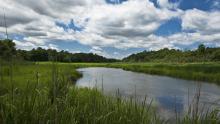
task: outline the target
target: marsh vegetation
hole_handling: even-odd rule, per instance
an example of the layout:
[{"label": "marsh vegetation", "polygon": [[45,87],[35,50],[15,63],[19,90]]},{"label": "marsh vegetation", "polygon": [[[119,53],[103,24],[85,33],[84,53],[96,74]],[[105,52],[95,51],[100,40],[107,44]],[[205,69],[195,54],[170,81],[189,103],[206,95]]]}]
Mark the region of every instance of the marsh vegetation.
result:
[{"label": "marsh vegetation", "polygon": [[[138,103],[133,99],[125,100],[121,98],[120,94],[116,95],[116,97],[103,96],[101,92],[96,89],[78,88],[74,86],[75,81],[82,75],[75,71],[76,67],[82,66],[81,64],[77,65],[71,64],[58,64],[50,63],[46,64],[32,63],[19,63],[21,64],[10,62],[12,63],[1,63],[1,69],[0,104],[0,122],[4,124],[15,123],[71,123],[82,124],[86,123],[91,124],[103,123],[108,124],[126,124],[141,123],[145,124],[154,123],[169,123],[169,120],[162,119],[156,112],[154,107],[145,101]],[[219,123],[219,112],[218,108],[214,109],[206,114],[199,113],[197,109],[198,103],[194,102],[188,113],[183,117],[177,117],[171,122],[180,123]]]},{"label": "marsh vegetation", "polygon": [[[30,59],[24,57],[25,51],[20,51],[15,49],[15,44],[10,40],[5,40],[0,42],[0,124],[37,124],[41,123],[56,124],[151,124],[166,123],[193,124],[205,123],[220,124],[220,114],[219,107],[215,107],[207,111],[203,112],[199,111],[200,95],[200,90],[196,93],[193,101],[185,114],[180,116],[176,113],[175,117],[171,119],[164,119],[157,113],[156,108],[152,102],[142,101],[137,101],[136,98],[124,99],[119,92],[115,92],[115,96],[105,96],[99,89],[81,88],[75,86],[76,81],[82,76],[76,69],[86,67],[99,67],[120,68],[132,71],[158,75],[164,75],[179,78],[194,80],[211,82],[219,84],[220,80],[220,66],[219,62],[180,63],[176,62],[168,63],[163,62],[151,63],[127,63],[123,62],[113,63],[62,63],[58,62],[57,56],[47,54],[44,50],[40,49],[35,50],[35,52],[27,52],[32,56],[37,54],[40,59],[42,56],[41,51],[55,62],[32,62],[34,61],[38,61],[37,57],[31,62],[24,59]],[[91,59],[89,62],[98,62]],[[67,54],[61,56],[68,58]],[[104,62],[109,62],[109,60],[104,59]],[[69,54],[72,58],[75,55]]]}]

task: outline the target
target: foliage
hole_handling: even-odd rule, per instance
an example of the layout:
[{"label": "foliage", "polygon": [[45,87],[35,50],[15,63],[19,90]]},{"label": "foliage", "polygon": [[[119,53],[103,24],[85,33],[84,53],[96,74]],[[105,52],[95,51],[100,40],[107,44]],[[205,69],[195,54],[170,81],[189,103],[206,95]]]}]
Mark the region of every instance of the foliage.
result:
[{"label": "foliage", "polygon": [[[52,49],[46,49],[48,50],[39,47],[35,49],[29,50],[31,51],[21,50],[16,50],[15,47],[15,43],[12,42],[12,40],[6,40],[0,40],[0,57],[4,59],[4,60],[8,60],[8,58],[15,57],[28,61],[47,61],[68,62],[117,62],[120,60],[106,58],[92,53],[70,53],[67,51],[59,51]],[[220,48],[212,48],[204,47],[206,46],[202,44],[200,45],[199,45],[197,50],[192,51],[188,50],[189,51],[183,51],[174,49],[170,49],[166,48],[156,51],[145,51],[135,54],[133,54],[123,59],[123,62],[178,62],[182,63],[191,62],[203,62],[220,61]]]},{"label": "foliage", "polygon": [[[51,124],[149,124],[172,123],[176,122],[178,124],[197,124],[208,123],[217,124],[220,122],[219,117],[219,110],[215,109],[209,113],[208,111],[204,116],[194,111],[197,109],[192,109],[193,113],[189,113],[182,117],[178,117],[174,120],[165,120],[159,117],[153,106],[144,101],[141,104],[134,101],[137,100],[124,100],[119,94],[114,97],[103,96],[97,89],[77,88],[72,85],[81,75],[75,71],[75,67],[84,66],[81,64],[65,64],[45,63],[43,64],[23,63],[12,62],[3,64],[0,69],[1,74],[0,97],[0,123],[3,124],[42,124],[46,123]],[[112,66],[108,64],[91,64],[91,63],[85,66],[104,66],[102,65]]]},{"label": "foliage", "polygon": [[13,40],[6,39],[7,40],[3,40],[1,41],[0,39],[0,56],[1,58],[6,60],[10,60],[13,56],[14,55],[16,54],[15,43],[11,41]]},{"label": "foliage", "polygon": [[[122,69],[136,72],[140,72],[150,74],[159,75],[163,75],[178,78],[191,80],[200,81],[205,81],[211,83],[215,83],[219,85],[220,85],[220,63],[218,62],[213,62],[185,63],[129,63],[119,62],[117,63],[67,63],[58,63],[61,65],[71,65],[77,68],[88,67],[103,67],[118,68],[122,68]],[[45,65],[50,64],[47,62],[42,62],[39,64]]]},{"label": "foliage", "polygon": [[[107,97],[103,96],[100,92],[95,89],[80,88],[74,87],[72,83],[74,83],[76,79],[81,76],[74,70],[74,66],[65,64],[61,65],[51,64],[44,65],[32,64],[21,64],[11,63],[11,64],[3,66],[0,71],[4,73],[1,75],[2,81],[0,87],[0,124],[22,124],[26,123],[37,124],[41,123],[42,124],[46,123],[51,124],[126,124],[141,123],[145,124],[152,123],[163,123],[154,112],[153,108],[146,104],[139,106],[133,101],[128,102],[121,99],[119,95],[117,98]],[[8,74],[6,70],[10,70]],[[73,78],[69,78],[70,75]]]},{"label": "foliage", "polygon": [[123,59],[124,62],[183,62],[199,62],[216,61],[220,61],[220,48],[212,48],[204,47],[206,46],[202,44],[200,45],[199,45],[197,50],[192,51],[188,50],[189,51],[184,51],[172,49],[165,48],[157,51],[145,51],[135,54],[133,54]]},{"label": "foliage", "polygon": [[17,58],[22,59],[28,61],[35,61],[33,62],[40,61],[49,61],[68,62],[115,62],[119,60],[106,58],[102,56],[101,56],[91,53],[70,53],[67,51],[59,51],[59,52],[53,49],[47,49],[47,50],[40,47],[33,49],[29,51],[23,50],[16,50],[15,45],[15,43],[10,40],[0,40],[0,58],[1,56],[4,60],[8,60],[8,58],[14,56]]},{"label": "foliage", "polygon": [[136,63],[138,64],[132,63],[123,63],[116,65],[118,64],[112,64],[113,67],[117,67],[132,71],[145,73],[149,74],[160,75],[165,75],[167,76],[179,78],[191,80],[200,81],[212,82],[217,84],[220,85],[220,63],[214,62],[210,63],[182,63],[184,64],[176,63]]}]

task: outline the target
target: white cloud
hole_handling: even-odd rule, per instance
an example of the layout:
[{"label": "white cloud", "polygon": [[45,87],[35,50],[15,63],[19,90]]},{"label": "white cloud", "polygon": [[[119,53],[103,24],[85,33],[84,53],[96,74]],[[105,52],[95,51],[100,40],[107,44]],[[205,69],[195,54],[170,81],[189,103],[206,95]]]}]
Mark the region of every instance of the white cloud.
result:
[{"label": "white cloud", "polygon": [[25,41],[13,40],[14,43],[15,41],[16,47],[17,49],[30,50],[34,48],[41,47],[45,49],[54,49],[58,51],[60,51],[59,47],[58,46],[53,44],[43,45],[37,45],[31,42],[27,41]]},{"label": "white cloud", "polygon": [[[119,48],[126,48],[138,46],[138,43],[135,46],[133,42],[140,42],[146,37],[150,35],[165,21],[171,18],[179,15],[179,12],[172,12],[165,8],[163,9],[159,9],[154,7],[153,3],[148,1],[138,0],[131,0],[123,3],[116,6],[107,4],[101,0],[97,0],[92,2],[87,0],[78,1],[76,0],[62,2],[49,0],[47,1],[41,0],[37,2],[22,0],[15,1],[7,0],[8,1],[1,5],[0,6],[10,12],[5,14],[13,21],[9,28],[9,32],[17,33],[25,35],[26,38],[24,40],[32,43],[36,45],[44,45],[45,43],[54,39],[63,40],[76,40],[80,41],[80,43],[93,46],[96,45],[107,46],[111,46]],[[68,21],[73,18],[81,25],[85,26],[85,30],[82,32],[76,32],[69,30],[66,33],[63,29],[56,26],[55,23],[56,20],[61,20],[65,22],[70,22]],[[12,18],[18,18],[24,19],[22,20],[15,20]],[[85,19],[89,18],[89,22],[85,23]],[[0,31],[4,33],[4,26],[0,30]]]},{"label": "white cloud", "polygon": [[178,9],[176,8],[180,5],[179,4],[181,1],[173,3],[174,2],[169,2],[169,0],[157,0],[158,5],[163,8],[176,9]]},{"label": "white cloud", "polygon": [[[111,56],[100,48],[105,47],[113,47],[121,49],[134,48],[144,48],[153,50],[166,47],[173,48],[177,48],[176,44],[189,45],[198,42],[220,46],[220,11],[214,11],[207,12],[195,9],[184,11],[177,9],[179,2],[171,3],[166,0],[159,0],[158,3],[161,8],[156,8],[153,3],[152,3],[147,0],[129,0],[117,5],[108,4],[103,0],[67,0],[63,1],[59,0],[40,0],[36,1],[30,0],[0,0],[0,8],[4,8],[6,13],[9,33],[20,34],[25,35],[23,41],[15,41],[19,48],[25,49],[36,48],[37,46],[41,46],[49,48],[58,48],[58,46],[54,46],[52,40],[59,40],[78,41],[82,44],[88,45],[92,47],[90,51],[100,55]],[[157,36],[153,34],[158,28],[160,26],[168,20],[175,17],[182,19],[182,26],[183,30],[194,30],[194,33],[181,32],[170,36]],[[82,32],[70,30],[66,32],[55,24],[56,21],[60,21],[67,23],[73,18],[77,24],[84,27]],[[5,31],[3,23],[0,23],[0,33],[4,33]],[[3,19],[3,13],[0,14],[0,19]],[[175,9],[175,11],[171,11],[170,9]]]},{"label": "white cloud", "polygon": [[21,41],[16,40],[12,40],[15,42],[17,48],[19,49],[30,50],[37,47],[37,46],[32,43],[28,42],[25,42],[25,43]]},{"label": "white cloud", "polygon": [[48,47],[49,49],[53,49],[59,51],[59,47],[58,46],[53,44],[49,44]]},{"label": "white cloud", "polygon": [[93,46],[90,50],[89,53],[93,53],[98,55],[107,57],[108,58],[112,58],[112,56],[103,50],[101,47],[97,46]]},{"label": "white cloud", "polygon": [[182,26],[184,30],[193,30],[202,34],[212,34],[219,33],[220,31],[220,11],[206,12],[196,9],[192,9],[194,10],[190,10],[186,11],[182,18]]},{"label": "white cloud", "polygon": [[88,16],[90,20],[86,26],[85,30],[76,34],[76,38],[83,44],[91,45],[113,46],[119,48],[124,48],[135,47],[139,45],[138,42],[144,42],[144,39],[149,36],[165,21],[178,16],[183,12],[179,11],[175,12],[169,10],[165,8],[161,9],[156,8],[152,3],[148,1],[136,0],[132,0],[116,6],[110,5],[103,5],[94,7],[89,13]]}]

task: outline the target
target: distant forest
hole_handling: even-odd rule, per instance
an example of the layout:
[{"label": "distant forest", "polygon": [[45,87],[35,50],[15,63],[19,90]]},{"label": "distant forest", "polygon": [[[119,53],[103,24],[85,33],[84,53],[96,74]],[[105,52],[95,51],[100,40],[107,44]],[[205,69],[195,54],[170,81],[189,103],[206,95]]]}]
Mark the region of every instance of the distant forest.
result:
[{"label": "distant forest", "polygon": [[123,59],[124,62],[207,62],[216,61],[220,61],[220,48],[211,48],[204,46],[206,45],[200,44],[196,50],[191,50],[183,51],[174,49],[170,49],[166,48],[156,51],[145,51],[135,54],[133,54]]},{"label": "distant forest", "polygon": [[[0,40],[0,58],[1,58],[5,60],[10,60],[11,58],[15,58],[20,60],[31,61],[35,62],[36,61],[48,61],[69,62],[119,62],[120,60],[106,58],[92,53],[70,53],[67,51],[57,51],[53,49],[47,49],[47,50],[40,47],[33,49],[29,51],[16,49],[15,44],[12,40],[6,39],[8,40]],[[196,50],[191,50],[183,51],[174,49],[170,49],[166,48],[156,51],[145,51],[135,54],[133,54],[121,60],[123,62],[203,62],[220,61],[220,48],[211,48],[204,46],[206,45],[200,44]]]},{"label": "distant forest", "polygon": [[11,40],[7,39],[8,40],[0,40],[0,58],[7,61],[13,58],[19,59],[20,60],[31,61],[35,62],[36,61],[49,61],[68,62],[115,62],[119,60],[106,58],[105,57],[97,55],[98,54],[88,53],[70,53],[67,51],[63,51],[63,50],[58,52],[57,50],[51,49],[47,49],[47,50],[40,47],[33,49],[29,51],[25,50],[17,50],[15,47],[16,44]]}]

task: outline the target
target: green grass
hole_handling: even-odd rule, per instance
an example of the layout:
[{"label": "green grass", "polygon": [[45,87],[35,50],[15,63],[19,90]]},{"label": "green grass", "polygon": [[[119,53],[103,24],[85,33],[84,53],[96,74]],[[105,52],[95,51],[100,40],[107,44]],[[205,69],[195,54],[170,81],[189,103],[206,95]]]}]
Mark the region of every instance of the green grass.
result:
[{"label": "green grass", "polygon": [[[0,123],[3,124],[76,124],[152,124],[169,123],[159,117],[154,107],[150,104],[146,104],[146,102],[138,103],[131,99],[127,100],[122,99],[119,94],[114,97],[103,96],[100,92],[95,89],[78,88],[73,85],[81,75],[75,69],[79,67],[100,66],[114,67],[133,68],[137,66],[150,66],[143,64],[123,64],[119,63],[115,64],[110,64],[104,63],[96,64],[92,63],[88,64],[65,64],[61,63],[57,64],[51,63],[8,63],[4,64],[0,63],[0,116]],[[220,123],[218,108],[210,113],[207,112],[207,115],[201,117],[200,113],[188,113],[183,117],[179,117],[172,123],[189,124],[209,123],[216,124]],[[152,66],[156,66],[153,63]]]},{"label": "green grass", "polygon": [[[157,75],[161,75],[184,79],[198,81],[203,81],[213,83],[220,85],[220,62],[209,62],[205,63],[72,63],[67,65],[72,65],[76,67],[76,68],[85,67],[104,67],[121,68],[125,70],[150,74]],[[67,63],[60,63],[61,65],[65,65]],[[47,62],[45,63],[39,63],[42,64],[48,64]]]},{"label": "green grass", "polygon": [[143,63],[141,64],[130,64],[112,65],[118,67],[120,67],[120,65],[123,69],[132,71],[145,73],[150,74],[163,75],[178,78],[190,80],[201,81],[212,82],[220,85],[220,63],[197,63],[179,64],[159,63],[153,64]]},{"label": "green grass", "polygon": [[75,82],[81,75],[75,71],[75,66],[64,64],[46,64],[42,65],[36,64],[12,64],[14,65],[7,64],[3,66],[1,65],[0,105],[0,124],[37,124],[41,123],[62,124],[109,124],[150,123],[162,123],[162,122],[151,107],[144,103],[142,106],[138,106],[134,101],[124,101],[118,95],[118,98],[105,97],[100,92],[95,89],[79,88],[73,87]]}]

